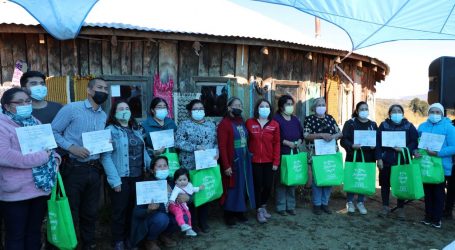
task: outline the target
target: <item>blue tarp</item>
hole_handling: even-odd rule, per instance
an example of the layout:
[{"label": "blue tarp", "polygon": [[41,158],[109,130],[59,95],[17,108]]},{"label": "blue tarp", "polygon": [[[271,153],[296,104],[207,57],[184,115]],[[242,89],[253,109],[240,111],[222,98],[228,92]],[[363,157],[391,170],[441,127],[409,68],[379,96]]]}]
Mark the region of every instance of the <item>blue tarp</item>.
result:
[{"label": "blue tarp", "polygon": [[292,7],[331,23],[346,31],[352,42],[352,50],[368,47],[376,44],[399,40],[455,40],[455,18],[454,13],[455,1],[451,0],[254,0],[257,1],[282,5]]}]

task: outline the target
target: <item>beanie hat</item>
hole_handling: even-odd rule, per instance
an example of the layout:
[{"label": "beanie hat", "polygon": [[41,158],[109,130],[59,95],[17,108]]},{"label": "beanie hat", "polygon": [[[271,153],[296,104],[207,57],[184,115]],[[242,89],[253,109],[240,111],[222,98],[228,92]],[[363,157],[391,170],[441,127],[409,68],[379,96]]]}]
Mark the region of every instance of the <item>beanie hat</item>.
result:
[{"label": "beanie hat", "polygon": [[435,108],[439,109],[442,113],[442,116],[444,116],[444,107],[439,103],[434,103],[430,105],[428,109],[428,113],[430,110],[430,109]]}]

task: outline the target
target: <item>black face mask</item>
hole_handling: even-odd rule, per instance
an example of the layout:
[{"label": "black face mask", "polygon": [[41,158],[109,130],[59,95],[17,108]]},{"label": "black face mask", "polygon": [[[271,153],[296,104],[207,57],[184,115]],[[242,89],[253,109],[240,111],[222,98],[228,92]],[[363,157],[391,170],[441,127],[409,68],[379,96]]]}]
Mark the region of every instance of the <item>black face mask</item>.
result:
[{"label": "black face mask", "polygon": [[232,111],[231,111],[234,116],[236,117],[240,117],[242,113],[242,110],[237,108],[232,108]]},{"label": "black face mask", "polygon": [[95,92],[95,93],[93,97],[92,97],[94,102],[98,105],[99,105],[103,104],[106,100],[108,96],[108,94],[104,92],[96,91]]}]

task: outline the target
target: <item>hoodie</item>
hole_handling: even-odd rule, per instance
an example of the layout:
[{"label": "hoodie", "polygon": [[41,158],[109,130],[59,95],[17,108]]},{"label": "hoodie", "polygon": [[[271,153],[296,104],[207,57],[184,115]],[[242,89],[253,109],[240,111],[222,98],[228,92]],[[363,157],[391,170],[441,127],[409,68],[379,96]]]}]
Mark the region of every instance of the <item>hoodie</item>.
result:
[{"label": "hoodie", "polygon": [[445,135],[445,140],[443,145],[441,149],[438,153],[438,156],[442,158],[442,162],[444,170],[446,176],[450,176],[452,168],[452,156],[455,155],[455,128],[447,117],[443,117],[443,119],[437,123],[432,123],[428,120],[420,125],[418,129],[419,138],[423,132],[436,134]]}]

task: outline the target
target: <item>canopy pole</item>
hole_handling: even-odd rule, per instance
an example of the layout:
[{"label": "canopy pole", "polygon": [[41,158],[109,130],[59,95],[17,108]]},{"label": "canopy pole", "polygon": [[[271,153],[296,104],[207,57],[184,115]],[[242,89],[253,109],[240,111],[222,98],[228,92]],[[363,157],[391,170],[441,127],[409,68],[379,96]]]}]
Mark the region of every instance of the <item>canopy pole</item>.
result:
[{"label": "canopy pole", "polygon": [[341,60],[341,63],[343,61],[350,56],[353,52],[354,51],[350,51],[349,53],[344,56]]}]

